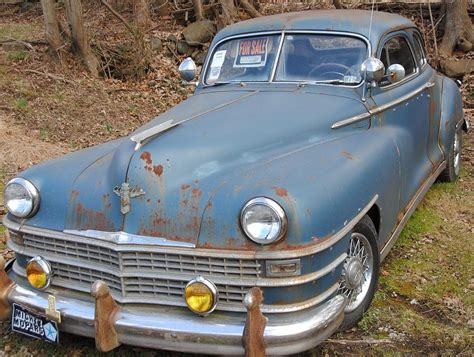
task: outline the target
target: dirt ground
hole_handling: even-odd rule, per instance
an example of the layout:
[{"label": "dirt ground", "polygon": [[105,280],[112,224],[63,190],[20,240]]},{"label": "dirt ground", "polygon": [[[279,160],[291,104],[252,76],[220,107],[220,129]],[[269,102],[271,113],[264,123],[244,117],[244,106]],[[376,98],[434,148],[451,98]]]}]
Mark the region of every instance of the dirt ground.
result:
[{"label": "dirt ground", "polygon": [[[474,141],[472,134],[464,137],[463,166],[460,180],[455,184],[435,184],[413,216],[392,251],[383,264],[379,288],[371,307],[357,327],[347,332],[337,334],[305,356],[336,355],[387,355],[414,354],[473,355],[474,313]],[[51,62],[46,53],[46,47],[40,45],[31,50],[7,51],[0,47],[0,203],[4,183],[18,172],[32,165],[59,155],[123,136],[190,95],[191,90],[180,85],[176,69],[178,60],[155,52],[153,69],[144,80],[137,82],[125,82],[90,78],[71,56],[65,55],[60,63]],[[0,355],[70,355],[96,355],[93,340],[62,334],[60,346],[54,346],[11,333],[9,322],[0,322]],[[40,12],[35,10],[21,15],[0,17],[0,41],[13,38],[39,40],[44,38]],[[144,355],[177,356],[181,354],[121,346],[112,355]],[[465,79],[464,92],[467,114],[473,124],[474,85],[472,76]],[[170,23],[154,33],[162,37],[180,30]],[[0,253],[8,258],[12,254],[4,247],[3,228],[0,224]],[[4,210],[0,204],[0,216]]]}]

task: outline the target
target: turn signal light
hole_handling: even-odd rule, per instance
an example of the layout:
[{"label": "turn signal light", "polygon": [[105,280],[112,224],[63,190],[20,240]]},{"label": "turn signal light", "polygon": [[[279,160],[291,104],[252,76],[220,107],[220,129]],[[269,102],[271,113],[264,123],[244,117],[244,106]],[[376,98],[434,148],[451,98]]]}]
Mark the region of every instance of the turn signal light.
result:
[{"label": "turn signal light", "polygon": [[40,256],[37,256],[28,261],[26,268],[26,273],[27,279],[31,286],[37,289],[45,289],[50,285],[52,275],[51,268],[50,264]]},{"label": "turn signal light", "polygon": [[202,277],[197,278],[192,280],[186,285],[185,290],[185,300],[187,305],[190,310],[197,314],[204,316],[210,314],[215,308],[217,304],[218,298],[218,293],[217,289],[214,284],[210,281]]}]

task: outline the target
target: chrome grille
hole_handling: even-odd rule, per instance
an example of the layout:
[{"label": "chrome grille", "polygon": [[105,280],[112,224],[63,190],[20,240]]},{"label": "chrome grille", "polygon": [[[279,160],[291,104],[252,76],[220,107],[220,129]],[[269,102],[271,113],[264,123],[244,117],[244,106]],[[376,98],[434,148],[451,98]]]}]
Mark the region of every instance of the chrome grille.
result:
[{"label": "chrome grille", "polygon": [[[254,281],[261,277],[261,264],[258,260],[211,257],[182,254],[154,252],[120,251],[95,244],[50,237],[46,237],[30,234],[23,234],[26,255],[41,255],[51,263],[54,274],[52,284],[57,286],[70,288],[86,292],[90,292],[91,285],[97,280],[103,280],[108,284],[115,299],[123,303],[166,303],[172,305],[184,305],[183,296],[185,286],[190,279],[199,275],[219,281],[216,285],[219,292],[219,302],[218,309],[235,311],[243,309],[242,301],[249,287],[241,285],[243,280]],[[225,284],[218,283],[224,280]]]}]

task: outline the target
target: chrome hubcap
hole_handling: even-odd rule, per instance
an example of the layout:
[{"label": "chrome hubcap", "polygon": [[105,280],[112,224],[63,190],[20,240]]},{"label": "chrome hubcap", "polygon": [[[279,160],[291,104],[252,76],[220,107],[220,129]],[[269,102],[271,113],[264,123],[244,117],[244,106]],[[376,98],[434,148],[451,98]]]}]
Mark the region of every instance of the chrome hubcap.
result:
[{"label": "chrome hubcap", "polygon": [[454,158],[454,168],[456,176],[460,175],[459,174],[460,169],[461,153],[461,147],[460,143],[459,136],[458,132],[456,132],[454,138],[453,148]]},{"label": "chrome hubcap", "polygon": [[350,240],[348,252],[348,256],[344,263],[342,275],[342,280],[338,292],[347,297],[348,302],[345,309],[345,312],[353,312],[362,303],[368,292],[372,278],[373,270],[373,257],[371,247],[369,241],[363,234],[357,233],[353,233]]}]

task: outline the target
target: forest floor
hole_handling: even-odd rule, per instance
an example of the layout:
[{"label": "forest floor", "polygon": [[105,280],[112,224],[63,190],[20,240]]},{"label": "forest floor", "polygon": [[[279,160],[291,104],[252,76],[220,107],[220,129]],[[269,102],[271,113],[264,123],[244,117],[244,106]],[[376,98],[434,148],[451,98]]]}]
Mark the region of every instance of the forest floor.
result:
[{"label": "forest floor", "polygon": [[[435,184],[415,212],[382,267],[379,288],[371,307],[357,327],[349,331],[337,334],[315,349],[304,354],[308,356],[351,354],[377,355],[413,353],[423,355],[430,353],[468,356],[473,355],[474,315],[474,141],[472,134],[464,137],[463,166],[460,181],[450,184]],[[72,58],[64,56],[61,64],[49,61],[45,46],[34,46],[34,50],[7,51],[0,47],[0,214],[5,210],[1,207],[3,186],[8,179],[29,166],[65,153],[98,144],[127,134],[190,95],[192,90],[181,87],[176,69],[177,59],[155,54],[153,69],[143,81],[128,82],[90,78]],[[61,334],[61,344],[56,346],[33,340],[10,332],[10,322],[0,322],[0,355],[95,355],[94,340]],[[37,10],[20,15],[4,16],[0,22],[0,41],[10,39],[43,40],[44,34],[41,13]],[[121,346],[111,355],[146,355],[179,356],[184,354]],[[463,89],[467,104],[474,101],[473,77],[469,77]],[[0,253],[9,259],[12,255],[5,247],[3,228],[0,224]],[[468,108],[466,113],[473,124],[473,110]],[[168,33],[179,31],[170,23]],[[160,29],[159,36],[167,36],[166,30]]]}]

